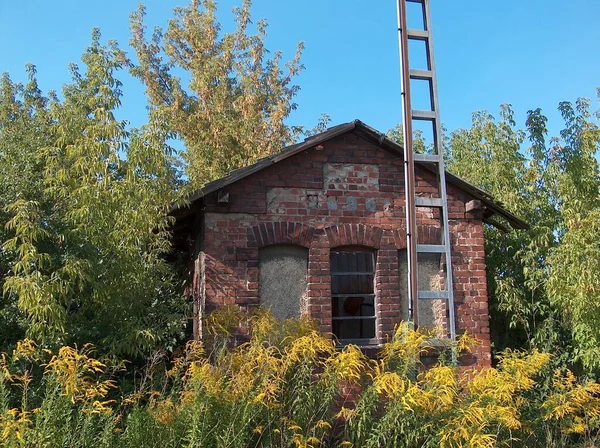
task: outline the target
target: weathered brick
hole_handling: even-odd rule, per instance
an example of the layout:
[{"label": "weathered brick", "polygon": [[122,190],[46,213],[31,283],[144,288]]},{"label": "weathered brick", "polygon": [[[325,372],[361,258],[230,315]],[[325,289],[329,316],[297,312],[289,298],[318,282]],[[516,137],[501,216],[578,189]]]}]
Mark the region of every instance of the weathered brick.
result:
[{"label": "weathered brick", "polygon": [[[206,255],[206,310],[211,311],[225,304],[236,304],[248,310],[259,303],[259,249],[274,244],[298,245],[309,249],[307,303],[306,309],[319,323],[320,331],[331,332],[330,265],[330,248],[349,246],[363,246],[377,251],[377,270],[375,280],[377,300],[377,333],[382,338],[389,336],[402,318],[403,285],[399,273],[399,251],[406,248],[403,162],[399,158],[354,134],[345,134],[322,144],[322,150],[310,149],[255,173],[228,186],[229,204],[219,204],[214,193],[203,198],[204,228],[203,250]],[[483,228],[480,213],[465,214],[465,203],[473,198],[449,184],[448,196],[457,328],[459,332],[467,330],[482,341],[470,365],[490,366],[490,346]],[[441,244],[442,238],[439,209],[419,209],[417,239],[420,244]],[[416,194],[426,196],[437,193],[437,182],[432,172],[417,168]]]}]

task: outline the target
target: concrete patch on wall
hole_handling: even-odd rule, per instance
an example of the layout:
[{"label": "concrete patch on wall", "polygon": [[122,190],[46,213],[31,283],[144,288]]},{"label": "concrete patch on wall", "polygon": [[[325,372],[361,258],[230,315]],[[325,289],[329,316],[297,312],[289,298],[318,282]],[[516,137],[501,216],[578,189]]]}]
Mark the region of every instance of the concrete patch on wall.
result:
[{"label": "concrete patch on wall", "polygon": [[447,303],[446,299],[427,299],[425,300],[421,300],[419,304],[419,326],[435,332],[440,332],[436,335],[441,338],[448,338],[448,327],[446,313],[447,307]]},{"label": "concrete patch on wall", "polygon": [[307,201],[307,205],[309,209],[318,209],[319,207],[319,197],[318,193],[311,193],[307,192],[307,197],[306,195]]},{"label": "concrete patch on wall", "polygon": [[259,286],[260,306],[269,309],[276,319],[286,319],[300,316],[307,311],[306,294],[307,284],[308,250],[298,246],[282,245],[263,247],[259,252]]},{"label": "concrete patch on wall", "polygon": [[338,208],[337,198],[335,197],[328,197],[327,202],[327,209],[330,210],[337,210]]},{"label": "concrete patch on wall", "polygon": [[377,208],[377,205],[376,198],[367,198],[365,202],[365,207],[368,212],[372,212],[372,213],[376,212]]},{"label": "concrete patch on wall", "polygon": [[378,165],[372,164],[354,164],[332,163],[324,163],[324,183],[326,189],[364,191],[379,191],[379,169]]},{"label": "concrete patch on wall", "polygon": [[205,225],[207,229],[214,230],[222,230],[227,227],[227,223],[231,221],[246,222],[249,226],[251,222],[255,221],[255,216],[250,214],[240,213],[222,213],[207,212],[205,215]]},{"label": "concrete patch on wall", "polygon": [[350,197],[346,197],[346,203],[344,207],[345,210],[350,211],[356,211],[358,207],[357,197],[352,197],[348,196]]},{"label": "concrete patch on wall", "polygon": [[268,188],[266,192],[267,209],[268,213],[278,214],[283,215],[289,212],[290,209],[304,208],[308,207],[308,201],[307,190],[300,188],[288,188],[276,187],[274,188]]},{"label": "concrete patch on wall", "polygon": [[389,212],[393,211],[394,207],[393,201],[389,198],[384,198],[384,203],[383,208],[384,212]]}]

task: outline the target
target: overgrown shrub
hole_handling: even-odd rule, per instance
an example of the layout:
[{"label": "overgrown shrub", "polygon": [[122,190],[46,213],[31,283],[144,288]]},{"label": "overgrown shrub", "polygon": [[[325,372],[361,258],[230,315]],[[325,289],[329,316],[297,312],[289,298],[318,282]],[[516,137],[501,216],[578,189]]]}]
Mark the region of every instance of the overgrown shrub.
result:
[{"label": "overgrown shrub", "polygon": [[[142,382],[135,392],[123,395],[117,385],[121,365],[108,365],[92,357],[92,347],[62,347],[56,354],[39,348],[30,340],[21,341],[11,354],[2,354],[0,369],[0,439],[5,447],[72,447],[95,446],[118,447],[322,447],[326,446],[395,447],[591,446],[599,440],[600,384],[580,381],[568,370],[552,370],[550,353],[506,351],[495,369],[463,370],[445,361],[425,370],[419,363],[419,355],[429,351],[429,335],[411,330],[407,325],[399,326],[393,338],[384,345],[377,359],[368,359],[355,345],[337,349],[328,337],[318,333],[311,322],[304,319],[278,322],[267,313],[259,313],[249,322],[250,341],[235,348],[230,347],[228,329],[235,314],[226,309],[213,315],[207,323],[212,336],[204,343],[190,342],[182,355],[174,359],[165,373]],[[448,349],[462,352],[472,342],[466,336]],[[348,401],[341,391],[354,390],[357,395]]]}]

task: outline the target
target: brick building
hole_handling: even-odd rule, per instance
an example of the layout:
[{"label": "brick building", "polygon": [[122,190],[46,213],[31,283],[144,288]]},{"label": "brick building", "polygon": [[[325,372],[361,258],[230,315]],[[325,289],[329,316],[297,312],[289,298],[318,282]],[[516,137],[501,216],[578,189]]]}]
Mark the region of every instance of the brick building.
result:
[{"label": "brick building", "polygon": [[[285,318],[307,313],[318,321],[322,332],[331,332],[342,342],[353,342],[365,346],[376,346],[385,340],[400,321],[408,319],[411,311],[407,298],[403,155],[402,147],[358,120],[330,129],[207,185],[191,199],[190,205],[175,211],[177,245],[186,247],[193,264],[193,295],[196,311],[195,336],[200,337],[202,316],[225,304],[235,304],[244,309],[260,306],[269,307],[277,317]],[[473,358],[474,363],[482,366],[490,364],[490,341],[483,230],[483,222],[524,228],[528,225],[500,206],[489,194],[447,172],[449,221],[452,247],[456,327],[459,333],[465,329],[482,341]],[[428,254],[418,259],[420,289],[443,290],[444,259],[438,254]],[[418,313],[420,325],[448,329],[448,312],[446,299],[419,300]],[[419,244],[441,244],[439,209],[419,209],[417,220]],[[425,164],[416,164],[416,192],[424,195],[437,191],[434,172]]]}]

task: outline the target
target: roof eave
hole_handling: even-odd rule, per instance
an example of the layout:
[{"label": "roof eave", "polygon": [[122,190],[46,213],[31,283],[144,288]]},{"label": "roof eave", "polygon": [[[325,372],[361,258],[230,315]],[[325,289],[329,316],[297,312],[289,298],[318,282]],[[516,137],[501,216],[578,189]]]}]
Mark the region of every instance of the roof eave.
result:
[{"label": "roof eave", "polygon": [[[404,151],[402,146],[375,129],[358,120],[335,126],[319,134],[306,138],[303,142],[292,145],[275,154],[259,160],[252,165],[234,170],[224,177],[208,183],[199,190],[191,195],[186,204],[174,204],[170,213],[175,213],[185,207],[189,207],[194,202],[231,184],[288,158],[350,131],[358,131],[378,144],[382,148],[401,156]],[[448,182],[465,191],[483,202],[488,209],[501,216],[515,229],[530,229],[529,224],[507,210],[494,200],[493,196],[483,190],[446,170],[446,178]],[[414,162],[427,169],[431,169],[426,162]],[[494,221],[489,223],[494,225]]]}]

